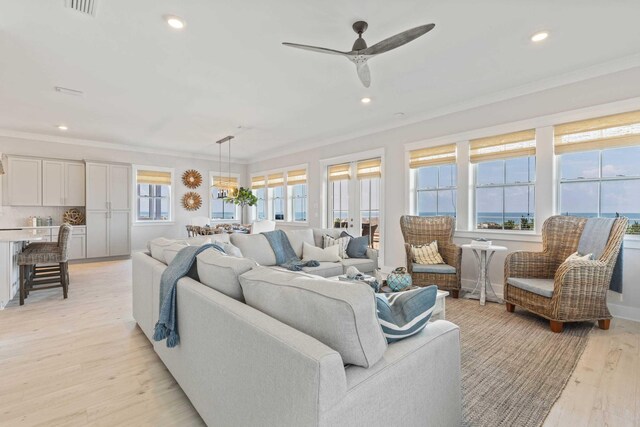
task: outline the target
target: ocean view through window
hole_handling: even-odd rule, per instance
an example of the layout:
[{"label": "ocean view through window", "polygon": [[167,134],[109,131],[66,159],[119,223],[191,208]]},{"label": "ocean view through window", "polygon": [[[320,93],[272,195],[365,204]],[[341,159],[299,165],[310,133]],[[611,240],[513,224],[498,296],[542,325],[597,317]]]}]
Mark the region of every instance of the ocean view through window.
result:
[{"label": "ocean view through window", "polygon": [[161,168],[141,168],[135,167],[136,185],[136,222],[146,222],[153,221],[158,222],[171,220],[171,192],[173,176],[172,171]]}]

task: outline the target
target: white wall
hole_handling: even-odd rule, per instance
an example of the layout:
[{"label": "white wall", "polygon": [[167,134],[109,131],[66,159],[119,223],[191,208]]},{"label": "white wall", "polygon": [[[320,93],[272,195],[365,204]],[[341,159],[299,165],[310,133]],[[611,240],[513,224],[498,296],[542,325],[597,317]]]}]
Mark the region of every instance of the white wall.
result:
[{"label": "white wall", "polygon": [[[385,153],[385,179],[384,186],[385,198],[383,212],[385,219],[384,231],[385,265],[389,267],[405,265],[405,257],[399,223],[400,216],[408,212],[408,194],[406,146],[420,141],[434,145],[440,140],[450,142],[449,136],[458,134],[458,138],[463,138],[465,132],[481,132],[490,127],[507,128],[526,122],[527,127],[512,130],[520,130],[534,127],[547,126],[554,115],[563,117],[568,121],[580,118],[591,110],[597,112],[602,104],[619,103],[608,108],[631,109],[640,109],[640,67],[595,78],[483,106],[438,117],[374,134],[351,139],[302,151],[278,150],[272,158],[255,162],[249,165],[248,175],[261,171],[287,167],[302,161],[308,162],[310,225],[314,227],[322,227],[322,179],[321,160],[381,148]],[[632,279],[640,274],[640,250],[628,246],[625,252],[625,282],[623,295],[611,295],[612,309],[617,315],[640,319],[640,286]],[[507,236],[508,240],[504,240],[494,235],[492,241],[508,247],[510,251],[521,250],[539,250],[542,246],[540,236],[527,237]],[[501,295],[504,255],[495,255],[490,271],[497,293]],[[465,254],[463,260],[463,286],[472,286],[476,274],[473,260],[469,254]],[[467,243],[475,233],[468,233],[463,237],[456,237],[457,243]],[[537,210],[538,214],[548,211],[548,207]],[[544,147],[548,152],[552,147]]]},{"label": "white wall", "polygon": [[[86,146],[18,138],[0,136],[0,152],[6,155],[22,155],[77,160],[88,160],[112,162],[120,162],[150,166],[174,168],[176,188],[173,204],[174,220],[171,224],[150,224],[132,225],[132,250],[144,249],[148,240],[157,237],[186,237],[185,226],[190,223],[190,219],[196,216],[208,216],[208,181],[209,171],[216,171],[219,167],[218,160],[204,160],[200,158],[181,157]],[[0,206],[0,227],[22,226],[28,217],[34,215],[46,216],[53,215],[55,221],[60,222],[64,209],[40,207],[20,207]],[[186,191],[197,191],[203,199],[203,205],[198,211],[192,212],[187,211],[180,205],[180,199]],[[181,174],[188,169],[196,169],[203,175],[203,184],[196,190],[187,189],[181,182]],[[232,173],[240,174],[240,185],[246,185],[246,164],[232,164]],[[217,154],[212,152],[213,157]]]}]

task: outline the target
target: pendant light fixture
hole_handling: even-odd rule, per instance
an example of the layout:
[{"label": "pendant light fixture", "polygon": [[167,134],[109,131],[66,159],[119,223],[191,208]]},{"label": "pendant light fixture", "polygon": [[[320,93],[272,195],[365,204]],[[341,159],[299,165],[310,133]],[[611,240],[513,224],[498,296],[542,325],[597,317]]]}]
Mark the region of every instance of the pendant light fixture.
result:
[{"label": "pendant light fixture", "polygon": [[[231,185],[231,140],[235,137],[230,135],[215,142],[219,145],[219,173],[220,175],[217,183],[214,183],[218,190],[217,193],[217,199],[223,199],[227,198],[232,190]],[[222,146],[225,142],[229,142],[228,157],[228,178],[226,182],[222,178],[223,174],[222,169]]]}]

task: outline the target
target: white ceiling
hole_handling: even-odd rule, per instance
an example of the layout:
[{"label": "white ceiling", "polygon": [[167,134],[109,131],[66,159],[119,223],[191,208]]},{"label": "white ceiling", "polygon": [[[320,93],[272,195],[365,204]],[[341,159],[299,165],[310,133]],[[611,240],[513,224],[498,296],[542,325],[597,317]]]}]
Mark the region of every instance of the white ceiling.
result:
[{"label": "white ceiling", "polygon": [[[229,134],[236,135],[233,156],[239,160],[251,160],[335,140],[346,135],[367,132],[416,120],[420,117],[507,90],[606,63],[627,65],[640,57],[640,4],[637,0],[437,1],[340,0],[306,1],[295,0],[226,2],[203,0],[100,0],[95,19],[64,8],[64,0],[0,1],[0,129],[61,136],[55,125],[63,123],[71,128],[63,136],[186,153],[215,153],[214,141]],[[435,22],[435,30],[411,43],[369,61],[373,82],[368,90],[359,83],[353,64],[343,58],[282,47],[283,40],[349,51],[355,37],[350,25],[359,18],[370,22],[365,37],[369,45],[413,26]],[[184,17],[188,26],[181,32],[169,29],[161,16],[172,13]],[[529,36],[542,28],[550,31],[550,39],[534,46]],[[85,91],[83,98],[55,93],[54,85]],[[374,101],[365,107],[359,101],[365,95]],[[395,112],[406,113],[403,119],[394,118]]]}]

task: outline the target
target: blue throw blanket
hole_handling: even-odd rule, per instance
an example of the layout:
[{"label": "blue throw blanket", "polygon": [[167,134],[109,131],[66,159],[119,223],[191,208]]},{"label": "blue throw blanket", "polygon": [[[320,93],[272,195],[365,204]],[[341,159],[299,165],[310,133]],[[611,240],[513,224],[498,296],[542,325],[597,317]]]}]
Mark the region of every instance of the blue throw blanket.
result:
[{"label": "blue throw blanket", "polygon": [[298,257],[293,249],[287,236],[282,230],[277,230],[273,231],[260,233],[266,237],[276,257],[276,263],[277,265],[292,271],[301,271],[303,267],[316,267],[320,265],[318,261],[312,260],[304,262]]},{"label": "blue throw blanket", "polygon": [[159,300],[160,304],[159,319],[155,326],[153,340],[160,341],[166,338],[166,343],[167,347],[172,348],[179,344],[179,337],[177,324],[176,299],[177,292],[176,287],[178,281],[183,277],[189,275],[197,281],[197,270],[191,271],[197,255],[207,249],[212,248],[224,253],[224,251],[220,246],[213,244],[207,244],[202,246],[188,246],[179,251],[173,260],[164,271],[161,277],[160,290],[160,296]]},{"label": "blue throw blanket", "polygon": [[[589,218],[586,223],[580,238],[578,245],[578,254],[585,255],[591,253],[596,260],[600,258],[608,242],[611,230],[615,220],[614,218]],[[610,285],[610,290],[617,292],[622,292],[622,249],[621,247],[614,269]]]}]

